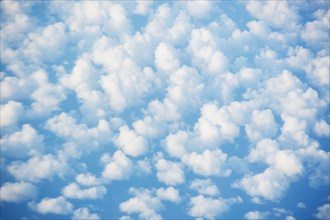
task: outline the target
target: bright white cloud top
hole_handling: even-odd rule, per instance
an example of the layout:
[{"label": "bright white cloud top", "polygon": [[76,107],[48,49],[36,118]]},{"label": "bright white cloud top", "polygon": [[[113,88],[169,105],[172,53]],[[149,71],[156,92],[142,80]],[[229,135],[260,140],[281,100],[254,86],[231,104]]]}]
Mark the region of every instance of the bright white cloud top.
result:
[{"label": "bright white cloud top", "polygon": [[10,219],[139,219],[201,218],[210,219],[262,219],[268,218],[291,219],[330,219],[329,189],[330,85],[329,21],[330,11],[329,1],[147,1],[1,1],[1,186],[0,190],[1,218]]}]

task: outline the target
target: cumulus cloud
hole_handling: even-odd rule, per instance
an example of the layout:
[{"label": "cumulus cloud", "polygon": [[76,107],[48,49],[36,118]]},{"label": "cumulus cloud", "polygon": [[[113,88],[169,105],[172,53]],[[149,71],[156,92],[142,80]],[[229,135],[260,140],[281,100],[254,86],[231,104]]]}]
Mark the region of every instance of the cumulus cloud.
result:
[{"label": "cumulus cloud", "polygon": [[83,186],[91,186],[100,185],[101,181],[92,174],[88,172],[86,173],[81,173],[75,177],[76,182]]},{"label": "cumulus cloud", "polygon": [[180,163],[177,163],[163,159],[159,159],[156,164],[155,166],[157,170],[157,177],[159,181],[163,182],[168,185],[175,185],[183,183],[185,181],[185,177],[184,172]]},{"label": "cumulus cloud", "polygon": [[138,135],[133,131],[135,130],[131,130],[126,126],[124,126],[119,129],[119,133],[118,137],[115,138],[115,142],[126,154],[130,156],[135,157],[145,154],[148,149],[148,144],[147,140],[143,137]]},{"label": "cumulus cloud", "polygon": [[189,206],[190,208],[188,212],[189,215],[196,218],[202,218],[204,217],[209,219],[213,219],[218,216],[228,211],[231,205],[237,203],[241,203],[242,201],[241,197],[227,199],[219,198],[218,199],[205,197],[202,195],[198,195],[198,196],[190,198]]},{"label": "cumulus cloud", "polygon": [[164,189],[165,188],[160,188],[155,191],[155,189],[142,189],[130,188],[128,192],[135,196],[124,202],[120,203],[120,210],[129,214],[135,213],[139,214],[139,217],[142,218],[162,219],[161,215],[157,213],[165,208],[162,201],[166,201],[179,202],[180,198],[178,191],[172,187],[171,187]]},{"label": "cumulus cloud", "polygon": [[65,197],[59,196],[61,197],[53,198],[49,198],[47,197],[41,200],[39,203],[30,205],[31,208],[39,213],[44,215],[47,214],[53,214],[64,215],[71,214],[73,210],[73,205],[64,198]]},{"label": "cumulus cloud", "polygon": [[329,204],[325,204],[323,205],[318,207],[317,209],[317,213],[315,215],[316,218],[321,219],[329,219],[330,217],[330,206]]},{"label": "cumulus cloud", "polygon": [[324,137],[330,136],[330,126],[326,121],[322,120],[315,123],[314,130],[318,136],[326,136]]},{"label": "cumulus cloud", "polygon": [[6,182],[1,186],[0,191],[0,200],[4,202],[18,202],[30,200],[34,199],[37,194],[38,190],[36,186],[30,183],[26,182],[17,182],[13,183],[9,182]]},{"label": "cumulus cloud", "polygon": [[1,140],[2,152],[5,156],[6,155],[16,158],[24,158],[26,157],[40,154],[43,150],[43,136],[39,134],[38,133],[32,126],[28,124],[24,124],[21,130],[13,133],[9,135],[5,135]]},{"label": "cumulus cloud", "polygon": [[102,173],[102,177],[106,180],[108,181],[117,180],[128,179],[131,173],[133,168],[133,164],[129,158],[125,156],[125,154],[121,151],[116,151],[113,155],[112,157],[106,156],[108,155],[103,155],[101,159],[106,160],[105,163],[105,167]]},{"label": "cumulus cloud", "polygon": [[289,180],[279,171],[275,169],[271,168],[267,168],[264,172],[254,175],[249,174],[244,177],[240,181],[233,184],[234,187],[238,187],[243,189],[247,194],[253,197],[260,197],[271,201],[275,201],[280,199],[288,188],[289,186]]},{"label": "cumulus cloud", "polygon": [[209,196],[215,196],[219,194],[220,192],[217,186],[209,179],[204,179],[206,180],[200,179],[196,179],[191,183],[190,188],[196,190],[199,194]]},{"label": "cumulus cloud", "polygon": [[216,150],[212,151],[208,150],[206,150],[201,154],[197,154],[194,152],[185,155],[182,159],[183,163],[187,165],[190,169],[191,168],[194,173],[204,176],[228,176],[231,174],[231,170],[226,168],[227,154],[224,153],[220,150]]},{"label": "cumulus cloud", "polygon": [[88,208],[78,208],[80,209],[76,209],[73,213],[72,220],[99,220],[100,218],[97,214],[91,213],[90,212]]},{"label": "cumulus cloud", "polygon": [[270,214],[268,212],[252,211],[248,212],[244,215],[244,217],[245,219],[250,220],[256,220],[261,219],[259,220],[263,219],[268,218],[266,217]]},{"label": "cumulus cloud", "polygon": [[15,161],[11,163],[7,166],[7,171],[16,179],[22,181],[38,182],[41,180],[51,180],[54,176],[58,175],[58,176],[62,177],[70,172],[70,168],[66,160],[62,159],[50,154],[42,155],[35,156],[31,158],[25,162],[21,161]]},{"label": "cumulus cloud", "polygon": [[102,186],[95,186],[87,188],[80,188],[80,186],[78,184],[74,183],[70,183],[70,184],[66,186],[62,189],[62,193],[66,198],[81,199],[99,199],[103,197],[106,193],[107,191],[105,187],[101,185]]},{"label": "cumulus cloud", "polygon": [[17,122],[18,122],[22,115],[24,110],[23,105],[19,102],[13,101],[9,101],[9,102],[5,104],[1,104],[1,127],[14,126],[15,126]]}]

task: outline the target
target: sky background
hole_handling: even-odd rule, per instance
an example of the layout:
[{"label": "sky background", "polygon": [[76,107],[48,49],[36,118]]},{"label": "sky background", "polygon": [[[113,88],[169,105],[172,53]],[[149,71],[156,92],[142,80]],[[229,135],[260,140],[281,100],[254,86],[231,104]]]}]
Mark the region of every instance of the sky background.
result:
[{"label": "sky background", "polygon": [[282,1],[1,1],[1,178],[0,199],[2,219],[190,219],[194,218],[215,219],[330,219],[329,164],[330,117],[329,112],[329,26],[330,10],[329,1]]}]

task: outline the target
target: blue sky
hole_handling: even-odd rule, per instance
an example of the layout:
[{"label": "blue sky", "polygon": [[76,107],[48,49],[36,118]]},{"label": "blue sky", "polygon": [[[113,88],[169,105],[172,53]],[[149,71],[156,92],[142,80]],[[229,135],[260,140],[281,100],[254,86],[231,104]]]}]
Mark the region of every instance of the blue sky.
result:
[{"label": "blue sky", "polygon": [[41,1],[1,1],[1,178],[0,199],[2,219],[194,219],[330,219],[329,142],[330,131],[329,102],[329,23],[330,9],[328,1]]}]

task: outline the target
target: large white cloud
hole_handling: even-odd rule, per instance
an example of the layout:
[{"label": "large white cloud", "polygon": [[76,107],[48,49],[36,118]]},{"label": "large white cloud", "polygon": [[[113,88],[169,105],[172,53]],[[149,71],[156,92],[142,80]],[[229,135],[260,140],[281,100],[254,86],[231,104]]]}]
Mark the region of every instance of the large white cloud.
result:
[{"label": "large white cloud", "polygon": [[38,190],[36,186],[30,183],[24,182],[15,182],[17,183],[6,182],[1,186],[0,191],[0,200],[4,202],[19,202],[34,199],[37,194]]}]

